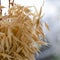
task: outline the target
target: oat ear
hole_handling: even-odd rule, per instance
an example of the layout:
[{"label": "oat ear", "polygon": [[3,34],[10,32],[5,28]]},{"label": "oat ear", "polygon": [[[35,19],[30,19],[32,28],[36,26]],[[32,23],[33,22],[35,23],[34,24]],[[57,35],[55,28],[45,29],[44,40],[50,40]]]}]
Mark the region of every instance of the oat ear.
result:
[{"label": "oat ear", "polygon": [[40,10],[38,14],[39,18],[39,20],[42,14],[42,10],[45,2],[44,0],[43,3],[41,7],[40,6]]},{"label": "oat ear", "polygon": [[48,30],[49,32],[50,30],[50,29],[47,23],[45,21],[45,26]]}]

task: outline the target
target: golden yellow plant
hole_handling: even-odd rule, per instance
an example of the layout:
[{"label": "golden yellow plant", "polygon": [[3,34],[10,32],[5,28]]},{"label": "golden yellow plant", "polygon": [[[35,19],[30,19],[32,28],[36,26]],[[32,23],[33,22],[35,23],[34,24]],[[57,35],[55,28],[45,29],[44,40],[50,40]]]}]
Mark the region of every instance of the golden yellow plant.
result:
[{"label": "golden yellow plant", "polygon": [[39,49],[41,45],[46,45],[48,44],[39,39],[41,38],[45,38],[45,37],[44,33],[42,29],[42,25],[41,20],[40,20],[42,16],[41,17],[42,7],[39,13],[35,13],[31,12],[29,8],[31,7],[28,6],[26,7],[18,5],[14,5],[13,7],[9,9],[8,14],[7,16],[4,16],[0,22],[0,60],[35,60],[35,59],[34,55],[40,51]]}]

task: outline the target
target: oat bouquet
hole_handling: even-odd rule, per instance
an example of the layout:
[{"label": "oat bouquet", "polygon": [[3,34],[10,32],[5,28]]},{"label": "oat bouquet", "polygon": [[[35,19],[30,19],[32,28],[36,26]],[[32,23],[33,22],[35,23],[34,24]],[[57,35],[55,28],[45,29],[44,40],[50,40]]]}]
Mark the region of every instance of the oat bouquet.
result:
[{"label": "oat bouquet", "polygon": [[[36,56],[34,55],[40,51],[41,50],[39,50],[41,45],[47,45],[47,43],[42,41],[42,40],[39,39],[41,38],[45,38],[45,36],[43,32],[41,20],[42,15],[41,14],[42,10],[42,6],[41,8],[39,14],[35,8],[36,13],[35,11],[35,13],[31,12],[30,7],[32,6],[27,6],[27,7],[15,4],[13,7],[8,10],[8,15],[5,15],[0,22],[0,60],[35,60],[34,56]],[[46,27],[48,27],[47,24],[46,25],[45,23]]]}]

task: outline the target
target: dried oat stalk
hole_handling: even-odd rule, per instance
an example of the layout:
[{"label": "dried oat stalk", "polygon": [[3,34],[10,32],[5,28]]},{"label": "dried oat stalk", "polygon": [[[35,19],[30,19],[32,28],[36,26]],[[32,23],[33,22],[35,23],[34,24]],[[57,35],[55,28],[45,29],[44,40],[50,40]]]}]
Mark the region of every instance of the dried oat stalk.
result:
[{"label": "dried oat stalk", "polygon": [[[48,44],[44,42],[42,41],[41,41],[39,37],[41,36],[41,38],[45,38],[45,36],[42,29],[42,24],[40,20],[41,18],[40,19],[41,15],[41,11],[40,10],[40,14],[36,13],[32,13],[29,8],[31,7],[26,7],[18,5],[14,5],[13,7],[9,9],[8,13],[10,14],[6,16],[5,16],[1,22],[0,20],[0,60],[35,60],[34,55],[39,52],[39,49],[41,45],[46,45]],[[32,15],[33,18],[31,18]]]}]

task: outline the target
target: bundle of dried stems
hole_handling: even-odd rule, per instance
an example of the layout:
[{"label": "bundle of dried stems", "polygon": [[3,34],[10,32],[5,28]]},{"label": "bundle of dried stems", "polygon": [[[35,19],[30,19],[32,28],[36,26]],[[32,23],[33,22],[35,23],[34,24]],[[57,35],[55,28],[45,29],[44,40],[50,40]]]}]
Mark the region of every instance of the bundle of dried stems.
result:
[{"label": "bundle of dried stems", "polygon": [[35,60],[34,55],[40,51],[41,50],[39,50],[41,45],[46,45],[48,44],[40,40],[40,35],[41,37],[41,38],[45,38],[45,36],[42,29],[41,17],[43,16],[41,16],[42,10],[42,6],[39,13],[38,14],[36,9],[35,8],[36,12],[35,13],[31,12],[30,8],[29,10],[30,6],[28,6],[26,7],[15,4],[12,8],[9,9],[8,14],[7,16],[4,16],[0,22],[0,60]]}]

